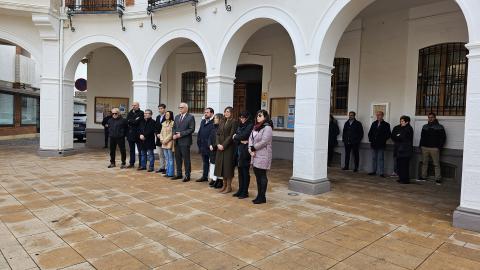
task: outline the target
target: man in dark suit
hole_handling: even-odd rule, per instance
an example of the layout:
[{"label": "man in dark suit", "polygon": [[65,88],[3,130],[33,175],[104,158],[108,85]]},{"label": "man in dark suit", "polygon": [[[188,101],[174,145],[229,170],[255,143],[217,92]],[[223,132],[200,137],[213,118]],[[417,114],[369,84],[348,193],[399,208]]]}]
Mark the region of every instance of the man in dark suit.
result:
[{"label": "man in dark suit", "polygon": [[373,122],[370,128],[368,135],[369,140],[371,144],[372,152],[372,170],[368,175],[375,175],[378,173],[379,176],[384,178],[384,154],[387,140],[391,137],[391,133],[390,124],[384,120],[384,112],[379,110],[376,114],[376,118],[377,120]]},{"label": "man in dark suit", "polygon": [[128,140],[130,156],[128,168],[133,168],[135,164],[136,153],[135,146],[140,150],[140,146],[139,145],[140,141],[139,136],[139,123],[144,120],[144,111],[140,110],[140,106],[138,102],[132,102],[132,108],[129,112],[127,116],[128,128],[127,140]]},{"label": "man in dark suit", "polygon": [[349,170],[350,153],[353,151],[354,159],[355,163],[354,172],[358,172],[359,164],[359,149],[361,141],[363,138],[364,133],[362,124],[356,120],[356,113],[352,111],[349,114],[349,118],[344,125],[343,133],[342,136],[343,142],[345,146],[345,153],[344,166],[343,170]]},{"label": "man in dark suit", "polygon": [[104,148],[108,148],[109,135],[109,131],[108,122],[112,117],[111,112],[110,112],[103,118],[102,123],[103,128],[104,126]]},{"label": "man in dark suit", "polygon": [[211,131],[214,126],[213,120],[212,118],[214,114],[214,110],[211,108],[206,108],[204,112],[204,118],[201,122],[199,130],[197,136],[197,144],[203,163],[203,173],[201,178],[195,182],[204,182],[208,181],[208,176],[210,164],[209,160],[210,152],[209,146],[208,142]]},{"label": "man in dark suit", "polygon": [[[186,182],[190,181],[191,170],[190,149],[192,142],[192,135],[195,130],[195,120],[194,116],[188,113],[188,105],[185,103],[180,103],[179,108],[180,113],[175,117],[173,131],[173,138],[175,141],[175,157],[176,161],[177,175],[171,179],[176,180],[184,178],[182,182]],[[184,163],[185,169],[185,179],[182,175],[182,163]]]},{"label": "man in dark suit", "polygon": [[162,150],[160,139],[160,134],[162,129],[162,125],[165,120],[166,106],[165,104],[161,104],[158,106],[158,110],[159,114],[156,118],[156,146],[157,152],[159,156],[159,169],[155,172],[159,173],[163,173],[166,172],[165,169],[166,166],[165,161],[163,149]]}]

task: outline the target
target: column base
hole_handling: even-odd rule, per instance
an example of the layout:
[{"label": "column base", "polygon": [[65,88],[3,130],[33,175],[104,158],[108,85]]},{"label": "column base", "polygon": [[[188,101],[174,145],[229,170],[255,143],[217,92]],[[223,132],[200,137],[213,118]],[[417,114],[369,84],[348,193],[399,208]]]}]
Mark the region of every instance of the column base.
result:
[{"label": "column base", "polygon": [[55,150],[42,149],[37,150],[37,154],[41,157],[61,157],[73,155],[77,152],[73,149]]},{"label": "column base", "polygon": [[292,177],[289,182],[289,189],[293,191],[305,194],[312,195],[316,195],[325,193],[331,191],[330,182],[327,178],[313,181],[298,178]]},{"label": "column base", "polygon": [[467,208],[459,207],[454,211],[453,216],[453,226],[456,227],[464,229],[473,231],[480,232],[480,211],[478,210]]}]

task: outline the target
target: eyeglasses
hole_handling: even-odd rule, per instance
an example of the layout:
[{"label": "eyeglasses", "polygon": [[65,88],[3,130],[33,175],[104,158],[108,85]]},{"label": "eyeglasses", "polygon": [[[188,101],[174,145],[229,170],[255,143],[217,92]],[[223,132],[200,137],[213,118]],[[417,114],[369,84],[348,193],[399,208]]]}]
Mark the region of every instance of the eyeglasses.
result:
[{"label": "eyeglasses", "polygon": [[186,107],[178,107],[178,109],[182,109]]},{"label": "eyeglasses", "polygon": [[112,115],[118,115],[118,113],[112,113]]},{"label": "eyeglasses", "polygon": [[261,114],[258,114],[257,117],[265,117]]}]

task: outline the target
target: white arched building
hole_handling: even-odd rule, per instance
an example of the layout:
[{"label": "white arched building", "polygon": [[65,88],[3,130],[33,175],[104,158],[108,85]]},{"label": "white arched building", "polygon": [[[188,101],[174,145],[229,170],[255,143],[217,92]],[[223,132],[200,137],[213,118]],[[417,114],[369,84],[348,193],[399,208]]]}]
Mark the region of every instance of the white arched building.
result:
[{"label": "white arched building", "polygon": [[[213,107],[217,112],[228,106],[253,111],[262,108],[270,110],[275,119],[274,157],[293,160],[293,171],[290,181],[290,189],[309,194],[318,194],[331,190],[327,175],[327,145],[329,116],[330,112],[343,124],[349,111],[356,111],[367,133],[375,106],[386,109],[388,121],[394,126],[401,115],[411,115],[415,133],[415,142],[418,147],[419,134],[428,112],[435,111],[447,130],[448,140],[442,155],[446,175],[452,181],[462,182],[461,204],[454,214],[454,225],[480,231],[480,127],[474,120],[480,113],[480,17],[475,15],[480,9],[480,0],[309,0],[287,1],[272,0],[126,1],[121,0],[88,1],[90,7],[80,0],[67,1],[61,6],[54,0],[24,1],[0,1],[0,39],[8,40],[30,51],[41,64],[41,126],[40,153],[46,155],[63,155],[73,150],[72,124],[74,75],[79,62],[86,58],[88,62],[88,143],[93,147],[101,142],[102,128],[98,121],[104,110],[97,98],[127,98],[128,102],[139,101],[142,108],[155,109],[161,101],[174,111],[180,101],[188,102],[199,119],[204,107]],[[361,167],[366,170],[370,165],[368,138],[363,138]],[[386,170],[392,170],[391,152],[387,157]],[[419,160],[415,158],[412,165],[417,169]]]}]

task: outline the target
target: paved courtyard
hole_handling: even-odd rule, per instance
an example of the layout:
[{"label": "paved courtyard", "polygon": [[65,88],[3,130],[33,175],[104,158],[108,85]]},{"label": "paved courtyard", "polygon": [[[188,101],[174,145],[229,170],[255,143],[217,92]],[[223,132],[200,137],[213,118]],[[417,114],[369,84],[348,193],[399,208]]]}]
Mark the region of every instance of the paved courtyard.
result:
[{"label": "paved courtyard", "polygon": [[[437,186],[427,183],[420,185],[399,185],[393,180],[368,177],[364,174],[344,173],[335,169],[329,171],[334,191],[320,196],[290,195],[287,186],[291,170],[291,162],[277,161],[270,175],[268,203],[263,205],[253,205],[250,200],[239,200],[229,195],[222,195],[211,189],[204,183],[185,183],[164,179],[159,174],[107,168],[108,159],[105,151],[82,150],[78,155],[62,158],[38,158],[34,145],[17,146],[5,144],[0,147],[0,269],[249,269],[362,269],[480,269],[480,234],[453,228],[451,224],[452,214],[459,201],[459,189],[454,185]],[[199,176],[199,163],[197,158],[194,162],[194,180]],[[255,195],[255,186],[251,185],[251,195]]]}]

